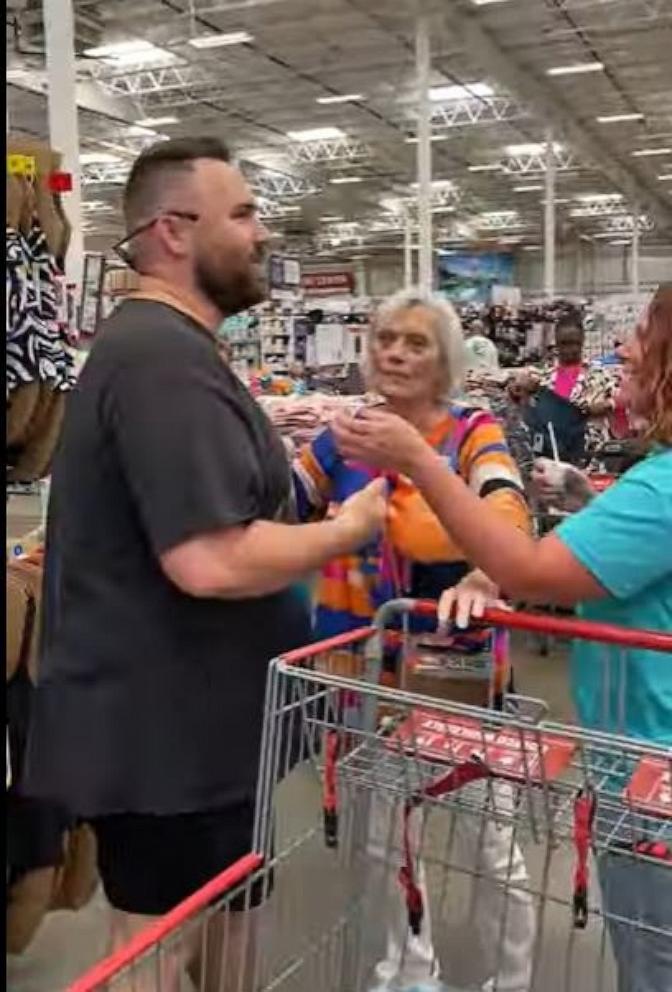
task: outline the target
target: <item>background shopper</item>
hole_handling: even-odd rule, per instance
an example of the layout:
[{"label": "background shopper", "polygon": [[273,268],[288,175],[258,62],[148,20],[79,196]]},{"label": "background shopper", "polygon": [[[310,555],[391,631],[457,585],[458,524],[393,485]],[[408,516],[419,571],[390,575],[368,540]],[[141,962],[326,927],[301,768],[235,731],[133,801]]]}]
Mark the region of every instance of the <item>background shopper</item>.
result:
[{"label": "background shopper", "polygon": [[[26,788],[34,795],[53,798],[96,827],[102,883],[113,908],[113,945],[120,946],[152,916],[161,915],[251,848],[253,809],[268,660],[311,637],[305,598],[291,584],[333,557],[355,550],[380,528],[386,508],[379,484],[357,493],[330,522],[297,526],[286,523],[290,480],[284,448],[257,404],[223,361],[213,332],[225,316],[261,301],[265,292],[264,252],[267,233],[257,216],[253,195],[222,144],[208,137],[158,143],[136,159],[125,191],[126,253],[140,276],[140,289],[102,326],[70,403],[53,471],[47,533],[43,642]],[[217,969],[210,966],[204,988],[220,988]],[[172,973],[161,987],[177,988],[178,976]],[[228,938],[230,956],[235,948],[235,925]]]}]

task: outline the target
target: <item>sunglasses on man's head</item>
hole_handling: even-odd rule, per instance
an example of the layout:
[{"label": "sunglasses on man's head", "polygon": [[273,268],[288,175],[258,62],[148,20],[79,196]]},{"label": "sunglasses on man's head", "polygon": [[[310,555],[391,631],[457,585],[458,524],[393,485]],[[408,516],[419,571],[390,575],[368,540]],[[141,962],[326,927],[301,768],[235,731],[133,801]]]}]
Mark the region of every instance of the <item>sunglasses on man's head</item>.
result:
[{"label": "sunglasses on man's head", "polygon": [[114,245],[112,247],[112,251],[127,265],[132,268],[134,267],[131,243],[136,237],[150,229],[164,217],[174,217],[192,222],[196,222],[200,219],[200,215],[196,213],[176,210],[170,210],[162,212],[150,220],[142,224]]}]

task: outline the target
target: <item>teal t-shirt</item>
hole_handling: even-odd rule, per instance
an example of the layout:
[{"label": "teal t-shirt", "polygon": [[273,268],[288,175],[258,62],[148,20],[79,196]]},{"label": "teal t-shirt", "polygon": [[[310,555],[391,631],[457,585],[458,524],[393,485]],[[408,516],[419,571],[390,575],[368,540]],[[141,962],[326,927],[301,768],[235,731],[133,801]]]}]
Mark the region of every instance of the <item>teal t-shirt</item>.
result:
[{"label": "teal t-shirt", "polygon": [[[659,448],[625,474],[623,478],[556,530],[559,539],[610,594],[606,598],[580,604],[582,618],[634,628],[672,633],[672,448]],[[575,704],[581,723],[591,728],[618,733],[672,746],[672,655],[636,649],[623,649],[576,641],[572,652],[572,679]]]}]

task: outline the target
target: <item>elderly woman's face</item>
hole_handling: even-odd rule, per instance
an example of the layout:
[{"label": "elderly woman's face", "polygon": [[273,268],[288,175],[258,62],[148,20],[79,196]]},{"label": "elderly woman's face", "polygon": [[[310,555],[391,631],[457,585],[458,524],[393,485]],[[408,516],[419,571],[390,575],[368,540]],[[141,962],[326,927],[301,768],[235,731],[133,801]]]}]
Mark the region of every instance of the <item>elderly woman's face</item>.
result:
[{"label": "elderly woman's face", "polygon": [[426,307],[419,305],[414,307],[397,311],[376,322],[373,327],[370,354],[373,377],[372,387],[390,402],[433,398],[437,397],[442,372],[440,351],[434,327],[435,315]]}]

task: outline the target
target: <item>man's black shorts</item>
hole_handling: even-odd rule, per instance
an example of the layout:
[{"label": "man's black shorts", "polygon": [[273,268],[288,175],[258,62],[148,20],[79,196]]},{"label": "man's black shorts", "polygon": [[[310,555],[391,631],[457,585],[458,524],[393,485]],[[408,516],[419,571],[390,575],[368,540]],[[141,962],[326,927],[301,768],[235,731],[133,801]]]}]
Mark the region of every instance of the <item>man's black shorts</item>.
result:
[{"label": "man's black shorts", "polygon": [[[254,815],[254,803],[244,802],[216,810],[164,816],[128,813],[97,818],[92,824],[98,843],[98,865],[107,899],[115,909],[130,913],[156,916],[164,914],[251,850]],[[267,894],[268,881],[254,886],[249,904],[244,896],[231,908],[240,909],[259,904]]]}]

